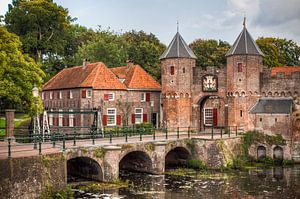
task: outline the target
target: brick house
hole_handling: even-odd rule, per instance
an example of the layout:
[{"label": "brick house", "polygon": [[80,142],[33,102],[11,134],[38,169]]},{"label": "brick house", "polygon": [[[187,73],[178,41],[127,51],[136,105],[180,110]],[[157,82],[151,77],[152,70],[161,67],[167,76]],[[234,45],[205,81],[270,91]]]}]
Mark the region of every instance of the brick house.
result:
[{"label": "brick house", "polygon": [[[93,116],[88,114],[72,114],[72,112],[95,109],[101,109],[101,119],[104,126],[116,126],[137,124],[147,122],[152,122],[157,128],[160,124],[160,94],[161,88],[160,84],[156,81],[138,65],[129,62],[126,66],[114,68],[108,68],[105,64],[100,62],[96,63],[92,63],[84,62],[82,66],[78,66],[70,68],[65,68],[56,75],[44,85],[42,93],[42,99],[44,107],[48,110],[62,112],[61,114],[48,114],[49,126],[65,126],[69,127],[78,126],[90,126],[93,122]],[[62,114],[69,111],[71,114]]]}]

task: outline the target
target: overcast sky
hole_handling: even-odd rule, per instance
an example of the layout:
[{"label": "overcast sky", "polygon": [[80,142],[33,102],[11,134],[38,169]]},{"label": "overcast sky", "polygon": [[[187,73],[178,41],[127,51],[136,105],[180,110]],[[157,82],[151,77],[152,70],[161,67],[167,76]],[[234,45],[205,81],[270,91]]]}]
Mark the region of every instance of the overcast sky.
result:
[{"label": "overcast sky", "polygon": [[[197,38],[211,39],[219,39],[227,41],[232,44],[242,29],[242,25],[244,13],[246,13],[247,19],[247,28],[255,39],[262,36],[268,36],[285,38],[295,40],[299,45],[300,41],[300,5],[299,0],[53,0],[57,3],[68,9],[72,17],[78,18],[77,23],[84,26],[95,29],[100,25],[104,28],[108,27],[118,32],[123,32],[134,29],[137,30],[143,30],[148,33],[152,32],[167,46],[176,32],[176,21],[179,20],[180,32],[188,44]],[[4,15],[11,0],[0,0],[0,15]]]}]

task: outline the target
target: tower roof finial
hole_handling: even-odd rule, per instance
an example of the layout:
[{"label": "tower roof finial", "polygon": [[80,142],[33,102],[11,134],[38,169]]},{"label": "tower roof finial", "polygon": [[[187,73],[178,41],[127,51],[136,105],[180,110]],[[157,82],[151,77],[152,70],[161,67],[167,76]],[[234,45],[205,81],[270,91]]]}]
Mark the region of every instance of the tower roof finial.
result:
[{"label": "tower roof finial", "polygon": [[245,29],[246,27],[246,12],[244,12],[244,16],[243,25]]},{"label": "tower roof finial", "polygon": [[177,18],[177,32],[179,32],[179,20]]}]

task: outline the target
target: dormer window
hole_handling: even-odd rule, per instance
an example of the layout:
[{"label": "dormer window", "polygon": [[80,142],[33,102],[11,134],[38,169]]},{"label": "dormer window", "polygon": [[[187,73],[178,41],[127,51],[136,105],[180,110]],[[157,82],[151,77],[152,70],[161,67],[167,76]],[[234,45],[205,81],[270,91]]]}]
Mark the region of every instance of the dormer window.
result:
[{"label": "dormer window", "polygon": [[122,83],[124,83],[125,79],[123,78],[119,78],[119,81]]},{"label": "dormer window", "polygon": [[170,75],[174,75],[175,74],[175,70],[174,66],[171,66],[170,69]]}]

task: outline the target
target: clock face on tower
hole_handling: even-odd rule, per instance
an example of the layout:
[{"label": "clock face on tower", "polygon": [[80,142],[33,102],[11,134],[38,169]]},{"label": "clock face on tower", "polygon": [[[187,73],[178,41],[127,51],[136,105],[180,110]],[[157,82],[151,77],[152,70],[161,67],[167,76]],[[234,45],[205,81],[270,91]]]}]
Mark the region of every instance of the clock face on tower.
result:
[{"label": "clock face on tower", "polygon": [[217,76],[213,75],[205,75],[204,77],[203,75],[202,82],[202,90],[205,92],[216,92],[218,89],[218,85]]}]

